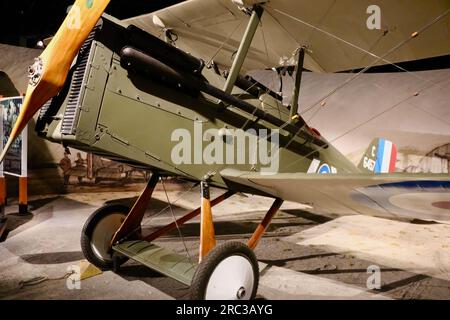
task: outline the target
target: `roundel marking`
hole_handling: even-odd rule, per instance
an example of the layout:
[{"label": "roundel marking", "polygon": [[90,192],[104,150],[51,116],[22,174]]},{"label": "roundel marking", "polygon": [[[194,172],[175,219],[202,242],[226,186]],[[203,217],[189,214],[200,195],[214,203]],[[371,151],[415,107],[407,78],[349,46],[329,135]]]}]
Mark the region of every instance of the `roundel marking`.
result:
[{"label": "roundel marking", "polygon": [[434,202],[433,201],[432,206],[440,209],[445,209],[450,210],[450,201],[436,201],[438,202]]},{"label": "roundel marking", "polygon": [[319,167],[318,173],[322,174],[326,174],[331,172],[330,168],[328,164],[325,163],[323,164]]}]

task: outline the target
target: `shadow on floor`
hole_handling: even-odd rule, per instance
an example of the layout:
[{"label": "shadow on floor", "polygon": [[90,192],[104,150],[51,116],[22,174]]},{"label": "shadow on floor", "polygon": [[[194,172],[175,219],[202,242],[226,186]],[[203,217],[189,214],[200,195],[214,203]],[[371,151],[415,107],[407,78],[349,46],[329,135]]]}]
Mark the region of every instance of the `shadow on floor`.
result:
[{"label": "shadow on floor", "polygon": [[30,211],[37,210],[46,205],[60,198],[60,196],[55,196],[53,197],[52,197],[30,201],[29,202],[28,204],[29,208]]},{"label": "shadow on floor", "polygon": [[298,209],[287,209],[282,211],[286,213],[297,217],[306,219],[319,224],[325,223],[330,221],[334,219],[328,217],[316,214],[311,212]]},{"label": "shadow on floor", "polygon": [[145,266],[132,261],[131,261],[121,266],[117,273],[119,275],[128,281],[133,281],[140,280],[153,287],[176,299],[189,299],[189,287],[175,280],[165,276]]},{"label": "shadow on floor", "polygon": [[[253,221],[244,220],[240,221],[214,221],[215,235],[219,237],[224,236],[230,236],[228,237],[239,236],[246,237],[253,234],[260,222],[259,220]],[[265,237],[274,236],[286,236],[291,235],[295,232],[293,231],[284,230],[284,228],[291,228],[300,226],[306,224],[297,222],[272,222],[267,229],[265,233]],[[200,223],[197,222],[186,224],[180,227],[180,230],[184,238],[199,237],[200,233]],[[179,237],[179,231],[176,229],[159,238],[162,240],[165,239],[165,240]],[[145,234],[149,234],[154,231],[158,230],[158,227],[156,227],[145,231]]]},{"label": "shadow on floor", "polygon": [[48,253],[30,254],[26,254],[19,257],[30,264],[60,264],[70,262],[78,261],[84,259],[84,256],[81,251],[77,251],[73,252],[56,252]]},{"label": "shadow on floor", "polygon": [[9,233],[13,231],[23,225],[32,220],[34,216],[30,213],[25,215],[22,215],[18,213],[7,214],[6,226],[6,230],[3,233],[0,239],[0,242],[4,242],[8,237]]}]

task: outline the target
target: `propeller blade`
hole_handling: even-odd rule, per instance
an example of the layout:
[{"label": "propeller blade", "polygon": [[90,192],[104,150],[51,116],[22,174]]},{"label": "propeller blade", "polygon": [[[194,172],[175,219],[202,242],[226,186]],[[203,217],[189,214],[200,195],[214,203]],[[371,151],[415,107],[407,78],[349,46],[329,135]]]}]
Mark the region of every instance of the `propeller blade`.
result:
[{"label": "propeller blade", "polygon": [[29,73],[30,79],[24,101],[19,115],[8,140],[0,155],[0,163],[2,162],[7,152],[15,139],[22,131],[33,116],[46,102],[57,94],[63,86],[73,60],[76,56],[80,48],[99,19],[108,4],[110,0],[76,0],[62,24],[49,44],[39,57],[35,59],[35,63],[29,68]]}]

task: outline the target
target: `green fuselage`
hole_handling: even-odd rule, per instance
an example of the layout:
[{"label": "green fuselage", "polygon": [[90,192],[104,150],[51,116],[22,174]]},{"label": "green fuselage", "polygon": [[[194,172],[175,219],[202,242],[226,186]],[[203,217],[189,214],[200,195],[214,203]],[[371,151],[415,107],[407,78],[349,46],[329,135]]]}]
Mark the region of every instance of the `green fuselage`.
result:
[{"label": "green fuselage", "polygon": [[[312,167],[312,161],[332,167],[338,173],[360,172],[357,168],[330,144],[322,147],[288,132],[225,103],[207,94],[168,86],[158,80],[125,70],[120,63],[120,49],[127,44],[123,37],[117,36],[116,28],[122,27],[114,19],[103,17],[102,27],[96,32],[95,37],[87,42],[80,53],[72,73],[68,77],[66,88],[41,112],[36,129],[40,135],[49,140],[135,166],[158,171],[163,174],[180,176],[192,180],[201,180],[206,174],[232,168],[243,171],[258,171],[271,166],[258,153],[260,149],[255,147],[262,139],[251,133],[266,129],[279,129],[279,157],[273,169],[277,172],[308,172]],[[231,94],[285,121],[289,122],[289,109],[269,93],[262,93],[257,97],[235,87]],[[226,79],[210,68],[204,68],[201,75],[205,81],[218,88],[223,88]],[[215,174],[212,179],[213,184],[220,187],[237,188],[222,180],[220,174]],[[240,144],[234,134],[238,128],[250,133]],[[223,156],[210,151],[221,141]],[[185,160],[184,162],[174,161],[174,155]],[[246,155],[244,162],[239,156],[239,151]],[[312,132],[305,125],[301,130]],[[182,146],[191,146],[188,153]],[[238,190],[257,193],[257,190]],[[204,154],[213,156],[213,162]],[[250,161],[253,153],[255,161]]]}]

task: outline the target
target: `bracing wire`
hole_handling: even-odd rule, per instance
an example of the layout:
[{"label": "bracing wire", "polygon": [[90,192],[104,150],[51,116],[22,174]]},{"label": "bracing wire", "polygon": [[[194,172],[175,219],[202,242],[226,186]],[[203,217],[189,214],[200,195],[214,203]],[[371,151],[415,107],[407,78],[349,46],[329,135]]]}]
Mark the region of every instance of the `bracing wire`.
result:
[{"label": "bracing wire", "polygon": [[170,210],[175,224],[182,242],[187,255],[191,263],[192,265],[193,263],[193,261],[186,244],[183,235],[179,226],[173,210],[172,205],[168,196],[165,186],[164,179],[160,178],[161,183],[166,196],[167,201],[169,205]]},{"label": "bracing wire", "polygon": [[[281,10],[274,8],[269,5],[265,6],[278,13],[327,35],[327,36],[331,37],[365,53],[375,58],[371,63],[337,87],[329,92],[320,99],[313,103],[302,111],[300,114],[303,114],[310,110],[329,97],[356,79],[361,75],[380,61],[382,61],[392,65],[414,77],[426,82],[434,83],[432,80],[424,78],[416,74],[411,72],[400,66],[386,59],[387,55],[388,56],[414,38],[419,34],[420,34],[449,14],[450,10],[444,12],[405,39],[382,55],[379,56],[348,41],[333,34],[289,14]],[[275,19],[280,25],[279,21]]]},{"label": "bracing wire", "polygon": [[228,36],[221,44],[207,62],[206,65],[206,66],[210,66],[210,65],[214,59],[219,53],[223,48],[225,44],[229,41],[234,34],[239,28],[242,24],[244,20],[245,19],[241,19],[237,26],[236,26]]},{"label": "bracing wire", "polygon": [[[445,11],[419,29],[409,37],[398,44],[386,52],[385,54],[378,56],[345,40],[302,20],[295,17],[278,9],[273,8],[266,4],[267,7],[283,15],[308,26],[328,35],[329,36],[335,39],[343,42],[368,54],[376,58],[372,63],[367,66],[327,94],[300,112],[301,115],[310,110],[330,96],[346,86],[352,81],[354,80],[371,67],[381,60],[389,63],[395,66],[413,76],[433,85],[437,85],[439,84],[412,73],[385,59],[385,57],[391,54],[420,33],[426,30],[439,21],[448,14],[450,10]],[[286,147],[294,140],[296,135],[293,135],[285,147]],[[287,121],[280,129],[284,128],[288,123]],[[317,112],[315,112],[310,120],[312,119]],[[283,28],[287,33],[288,31],[284,27]],[[303,158],[308,156],[311,154],[301,157]],[[282,26],[276,19],[275,20]],[[319,148],[323,150],[323,147]]]},{"label": "bracing wire", "polygon": [[[389,107],[377,114],[355,126],[346,131],[334,138],[329,141],[330,144],[340,139],[349,134],[355,130],[372,121],[389,111],[393,110],[401,105],[408,100],[429,89],[436,84],[432,83],[409,95],[403,99],[397,102],[393,105]],[[319,151],[325,148],[325,146],[322,146],[311,152],[306,155],[302,156],[284,168],[286,169],[297,163],[305,158],[313,154],[314,152]],[[445,80],[439,81],[441,82]]]}]

